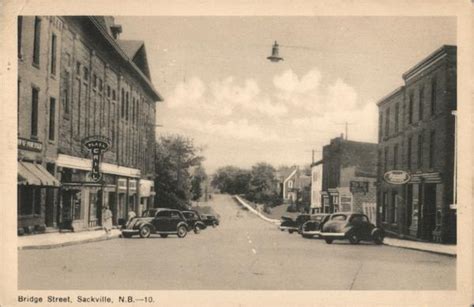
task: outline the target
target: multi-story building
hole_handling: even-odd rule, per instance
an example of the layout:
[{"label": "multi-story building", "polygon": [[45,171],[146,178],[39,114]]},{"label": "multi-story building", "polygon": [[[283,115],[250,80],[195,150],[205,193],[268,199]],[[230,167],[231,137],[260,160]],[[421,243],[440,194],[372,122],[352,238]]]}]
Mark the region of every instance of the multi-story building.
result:
[{"label": "multi-story building", "polygon": [[345,140],[342,136],[337,138],[332,139],[329,144],[323,147],[321,200],[323,212],[328,213],[343,211],[351,211],[365,213],[370,216],[374,216],[376,191],[375,180],[376,182],[376,168],[377,144]]},{"label": "multi-story building", "polygon": [[[39,79],[46,83],[39,97],[38,123],[45,122],[43,132],[39,135],[43,144],[41,155],[49,172],[56,177],[55,185],[60,186],[56,196],[51,202],[45,201],[44,208],[53,207],[51,226],[70,227],[77,229],[100,226],[102,208],[107,206],[112,209],[115,224],[126,217],[127,211],[131,209],[138,213],[153,203],[153,195],[155,127],[155,103],[163,99],[152,86],[144,42],[120,40],[121,26],[114,24],[114,17],[90,16],[65,16],[61,17],[22,17],[19,21],[19,50],[32,55],[33,63],[27,58],[24,63],[25,69],[19,71],[19,84],[23,84],[23,75],[43,74]],[[90,173],[92,166],[91,153],[83,146],[86,139],[105,140],[109,148],[102,156],[100,170],[103,175],[100,181],[91,180]],[[19,117],[35,113],[29,109],[36,97],[34,88],[31,97],[25,93],[20,96]],[[29,137],[27,123],[20,121],[20,137]],[[35,50],[45,58],[43,66],[34,63]],[[38,21],[48,27],[43,28],[39,40],[36,30]],[[19,220],[25,220],[19,210]],[[45,42],[37,46],[37,41]],[[42,224],[40,219],[34,223]],[[25,89],[26,83],[19,91]]]},{"label": "multi-story building", "polygon": [[[456,235],[456,210],[449,206],[453,203],[454,152],[454,125],[455,119],[452,113],[456,108],[456,46],[443,46],[403,74],[404,85],[378,101],[379,113],[378,192],[379,222],[386,230],[402,237],[409,237],[440,242],[455,241]],[[398,184],[384,180],[384,175],[390,171],[403,171],[409,181]]]}]

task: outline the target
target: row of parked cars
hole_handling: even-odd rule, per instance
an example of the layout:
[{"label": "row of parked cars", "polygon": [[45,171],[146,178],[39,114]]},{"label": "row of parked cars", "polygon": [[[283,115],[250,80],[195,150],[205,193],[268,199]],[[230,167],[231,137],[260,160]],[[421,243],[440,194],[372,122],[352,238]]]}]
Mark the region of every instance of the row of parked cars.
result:
[{"label": "row of parked cars", "polygon": [[188,232],[192,231],[197,234],[202,230],[208,227],[217,227],[219,224],[219,219],[217,215],[211,214],[202,214],[195,210],[180,211],[180,210],[165,208],[154,208],[145,211],[141,217],[135,217],[129,221],[122,229],[122,237],[126,238],[130,238],[135,235],[138,235],[142,238],[148,238],[153,234],[157,234],[164,238],[168,237],[170,235],[176,235],[180,238],[184,238]]},{"label": "row of parked cars", "polygon": [[318,237],[324,239],[329,245],[335,240],[348,240],[352,244],[357,244],[361,241],[372,241],[376,244],[382,244],[385,236],[384,230],[372,224],[367,216],[363,214],[354,212],[340,212],[331,214],[301,214],[294,219],[283,216],[281,219],[280,230],[289,232],[290,233],[297,232],[306,238]]}]

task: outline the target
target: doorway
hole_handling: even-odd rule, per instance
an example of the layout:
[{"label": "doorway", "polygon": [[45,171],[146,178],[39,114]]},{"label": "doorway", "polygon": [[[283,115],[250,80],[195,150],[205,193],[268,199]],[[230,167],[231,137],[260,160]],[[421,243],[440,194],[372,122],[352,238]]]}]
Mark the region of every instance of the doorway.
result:
[{"label": "doorway", "polygon": [[422,222],[422,227],[421,238],[427,240],[432,240],[432,233],[434,229],[435,231],[436,225],[436,184],[425,184],[424,187],[423,199]]}]

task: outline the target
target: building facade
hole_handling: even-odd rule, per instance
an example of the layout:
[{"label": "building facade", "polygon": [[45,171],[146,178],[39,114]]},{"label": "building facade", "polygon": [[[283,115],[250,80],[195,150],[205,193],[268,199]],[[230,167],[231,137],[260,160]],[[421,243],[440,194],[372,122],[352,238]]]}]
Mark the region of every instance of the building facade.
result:
[{"label": "building facade", "polygon": [[[128,211],[133,210],[138,213],[153,205],[155,124],[155,103],[163,99],[152,85],[143,41],[119,40],[121,26],[114,24],[114,17],[90,16],[40,17],[26,16],[19,19],[19,50],[26,54],[33,54],[33,66],[30,59],[18,60],[24,67],[19,73],[19,117],[27,117],[37,113],[40,130],[43,121],[43,130],[35,141],[41,140],[42,146],[41,156],[47,169],[54,177],[57,188],[53,190],[54,198],[44,201],[45,219],[54,219],[53,223],[45,224],[49,227],[84,229],[100,226],[102,209],[107,206],[111,209],[115,225],[125,219]],[[84,145],[85,140],[104,140],[109,147],[101,156],[100,171],[102,175],[100,180],[91,180],[92,159],[91,154]],[[25,91],[28,84],[23,85],[26,76],[31,79],[38,73],[46,84],[38,83],[45,90],[36,98],[34,88],[30,97]],[[20,138],[33,139],[27,122],[19,121],[19,158],[22,162]],[[35,49],[45,58],[43,67],[34,64]],[[25,227],[26,220],[21,210],[23,205],[19,203],[19,228]],[[38,19],[42,25],[48,25],[39,36],[36,32]],[[40,100],[38,112],[30,109],[35,99]],[[51,206],[52,217],[47,214]],[[42,224],[39,218],[34,224]],[[45,42],[37,46],[37,41]]]},{"label": "building facade", "polygon": [[346,212],[350,211],[355,212],[366,213],[369,217],[374,216],[376,204],[376,185],[375,187],[377,164],[376,166],[377,148],[377,144],[345,140],[342,136],[337,138],[332,139],[329,144],[323,147],[322,173],[321,204],[324,213],[331,213],[343,211]]},{"label": "building facade", "polygon": [[[439,242],[456,242],[456,212],[453,205],[454,157],[454,147],[455,119],[453,113],[456,108],[456,46],[443,46],[403,74],[404,85],[382,99],[378,103],[379,115],[378,190],[377,201],[378,205],[379,223],[388,231],[400,236]],[[388,171],[402,171],[409,175],[409,181],[401,184],[394,184],[383,179]]]},{"label": "building facade", "polygon": [[322,177],[322,160],[311,163],[311,204],[310,206],[312,214],[317,213],[322,213],[323,211],[321,200]]}]

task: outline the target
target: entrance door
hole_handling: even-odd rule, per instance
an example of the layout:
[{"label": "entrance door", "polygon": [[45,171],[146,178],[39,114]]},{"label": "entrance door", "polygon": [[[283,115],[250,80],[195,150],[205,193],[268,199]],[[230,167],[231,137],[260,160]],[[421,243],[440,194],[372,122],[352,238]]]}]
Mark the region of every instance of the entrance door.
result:
[{"label": "entrance door", "polygon": [[53,188],[46,188],[46,193],[45,214],[45,223],[47,227],[54,227],[55,218],[54,213],[54,204],[55,200],[54,193],[55,192]]},{"label": "entrance door", "polygon": [[115,192],[109,192],[108,195],[108,202],[112,213],[112,217],[113,225],[117,225],[118,224],[117,217],[117,206],[116,201]]},{"label": "entrance door", "polygon": [[428,240],[432,240],[432,232],[436,226],[436,184],[425,184],[424,187],[423,208],[422,215],[422,231],[421,235],[422,239]]}]

